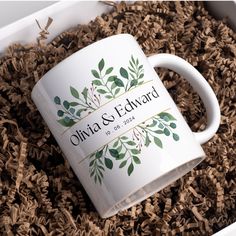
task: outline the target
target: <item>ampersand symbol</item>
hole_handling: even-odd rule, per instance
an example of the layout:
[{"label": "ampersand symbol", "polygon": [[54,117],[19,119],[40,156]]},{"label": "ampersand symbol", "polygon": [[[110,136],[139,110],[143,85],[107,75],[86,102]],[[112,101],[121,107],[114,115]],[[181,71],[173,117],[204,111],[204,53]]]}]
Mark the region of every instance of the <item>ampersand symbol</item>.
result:
[{"label": "ampersand symbol", "polygon": [[103,125],[106,126],[110,123],[113,122],[114,122],[115,118],[113,115],[109,115],[106,113],[105,112],[102,116],[103,121]]}]

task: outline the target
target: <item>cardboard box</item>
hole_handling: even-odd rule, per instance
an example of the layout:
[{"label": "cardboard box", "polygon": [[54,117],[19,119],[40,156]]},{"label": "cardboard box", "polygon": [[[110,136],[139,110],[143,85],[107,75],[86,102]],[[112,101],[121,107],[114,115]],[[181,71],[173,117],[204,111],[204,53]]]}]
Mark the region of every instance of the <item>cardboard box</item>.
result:
[{"label": "cardboard box", "polygon": [[[6,47],[15,42],[24,43],[35,43],[37,38],[40,31],[35,21],[36,18],[42,26],[45,26],[49,17],[53,18],[54,21],[52,26],[50,26],[50,33],[47,41],[51,40],[57,35],[67,29],[78,24],[85,24],[96,17],[96,16],[109,11],[112,8],[100,2],[96,1],[83,1],[79,2],[59,2],[52,5],[31,15],[26,17],[0,29],[0,53],[2,53]],[[236,9],[236,1],[210,1],[206,2],[208,10],[217,18],[220,19],[224,17],[228,17],[232,28],[236,31],[236,19],[235,15]],[[236,235],[236,222],[215,234],[214,236],[229,236]]]}]

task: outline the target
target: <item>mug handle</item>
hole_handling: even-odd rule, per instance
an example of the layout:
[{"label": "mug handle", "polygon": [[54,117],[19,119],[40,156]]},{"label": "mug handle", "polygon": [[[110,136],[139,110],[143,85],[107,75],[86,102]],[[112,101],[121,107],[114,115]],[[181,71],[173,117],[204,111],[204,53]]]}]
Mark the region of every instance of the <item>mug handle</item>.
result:
[{"label": "mug handle", "polygon": [[207,115],[207,126],[205,130],[201,132],[194,132],[195,137],[198,142],[202,144],[206,142],[213,137],[217,130],[220,124],[220,108],[215,94],[212,89],[208,83],[204,78],[193,66],[183,59],[177,56],[163,53],[164,54],[158,54],[150,56],[148,59],[150,63],[153,67],[163,67],[172,70],[176,72],[182,76],[191,84],[194,89],[199,95],[203,102],[206,109]]}]

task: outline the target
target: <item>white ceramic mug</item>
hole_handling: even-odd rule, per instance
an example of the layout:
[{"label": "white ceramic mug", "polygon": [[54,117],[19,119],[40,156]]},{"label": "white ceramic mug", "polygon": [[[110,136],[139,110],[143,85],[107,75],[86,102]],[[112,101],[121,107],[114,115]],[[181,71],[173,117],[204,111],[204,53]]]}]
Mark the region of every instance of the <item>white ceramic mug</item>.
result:
[{"label": "white ceramic mug", "polygon": [[[120,34],[96,42],[71,55],[48,72],[43,77],[35,86],[32,92],[32,98],[69,162],[102,218],[108,217],[139,202],[165,187],[191,170],[204,159],[205,154],[200,145],[210,139],[217,131],[220,121],[220,109],[214,93],[209,85],[198,71],[187,62],[176,56],[168,54],[158,54],[147,58],[133,37],[128,34]],[[206,108],[208,121],[207,127],[203,132],[197,133],[192,132],[154,70],[154,66],[168,68],[180,74],[187,79],[200,96]]]}]

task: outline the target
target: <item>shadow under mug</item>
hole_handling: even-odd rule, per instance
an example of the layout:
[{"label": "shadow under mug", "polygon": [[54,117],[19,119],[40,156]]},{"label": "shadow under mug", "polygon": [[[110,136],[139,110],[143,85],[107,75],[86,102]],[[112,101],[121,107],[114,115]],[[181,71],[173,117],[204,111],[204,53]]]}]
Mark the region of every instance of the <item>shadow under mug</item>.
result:
[{"label": "shadow under mug", "polygon": [[[32,93],[32,98],[73,169],[102,218],[108,217],[139,202],[165,187],[191,170],[206,156],[200,145],[209,140],[217,131],[220,121],[220,109],[214,92],[200,73],[186,61],[176,56],[168,54],[158,54],[147,58],[134,38],[128,34],[119,34],[96,42],[75,53],[57,65],[42,77],[34,87]],[[153,67],[163,67],[174,71],[183,76],[200,96],[206,108],[208,122],[206,129],[202,132],[196,133],[192,132],[156,73]]]}]

